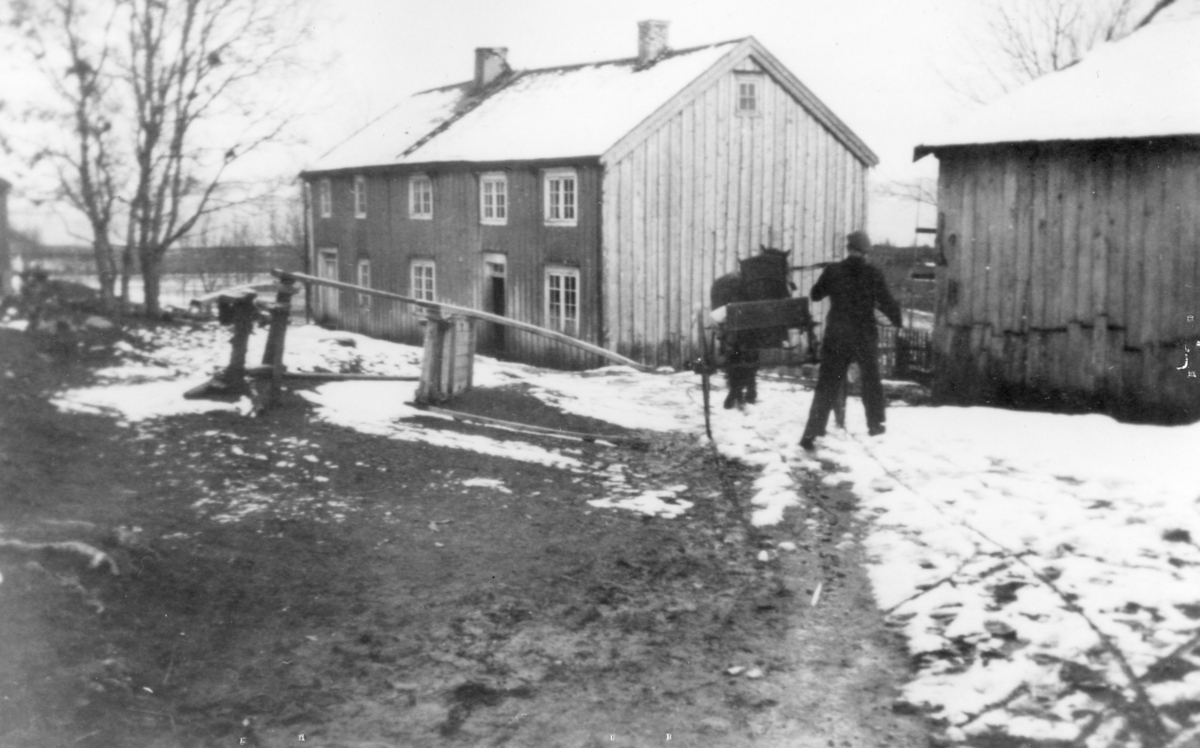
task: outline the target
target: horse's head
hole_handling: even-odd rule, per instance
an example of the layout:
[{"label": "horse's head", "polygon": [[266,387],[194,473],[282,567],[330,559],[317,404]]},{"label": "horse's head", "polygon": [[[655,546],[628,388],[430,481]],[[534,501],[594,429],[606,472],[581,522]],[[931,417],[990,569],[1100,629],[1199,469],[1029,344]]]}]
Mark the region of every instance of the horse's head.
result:
[{"label": "horse's head", "polygon": [[790,250],[784,250],[760,244],[760,254],[770,256],[778,256],[786,259],[790,254]]}]

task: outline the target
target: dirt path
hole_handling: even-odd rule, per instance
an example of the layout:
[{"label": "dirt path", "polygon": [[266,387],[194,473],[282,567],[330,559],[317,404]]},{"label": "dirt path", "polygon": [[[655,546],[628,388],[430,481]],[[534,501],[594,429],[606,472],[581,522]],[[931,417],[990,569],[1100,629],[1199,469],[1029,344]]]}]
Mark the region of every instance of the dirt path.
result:
[{"label": "dirt path", "polygon": [[[427,426],[541,444],[578,462],[567,469],[370,436],[315,421],[301,397],[261,420],[220,413],[164,418],[148,430],[122,427],[106,416],[58,413],[45,400],[55,387],[85,382],[107,354],[99,349],[85,359],[49,359],[19,333],[0,332],[0,543],[0,685],[0,746],[662,746],[920,746],[928,742],[922,724],[890,709],[907,665],[874,608],[860,568],[850,494],[819,487],[822,505],[765,532],[748,527],[742,515],[751,477],[688,436],[651,438],[642,450],[547,440],[435,419]],[[601,426],[548,409],[516,389],[477,393],[461,407],[573,429]],[[677,487],[694,508],[678,519],[653,518],[587,504],[619,491]],[[91,568],[79,552],[14,546],[13,542],[85,542],[120,568]]]}]

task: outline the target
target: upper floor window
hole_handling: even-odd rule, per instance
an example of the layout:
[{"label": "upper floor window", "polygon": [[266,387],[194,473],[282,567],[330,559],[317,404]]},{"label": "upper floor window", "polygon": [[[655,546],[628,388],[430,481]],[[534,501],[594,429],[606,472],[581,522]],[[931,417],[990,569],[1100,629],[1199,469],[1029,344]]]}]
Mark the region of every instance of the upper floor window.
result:
[{"label": "upper floor window", "polygon": [[431,260],[414,260],[411,266],[411,295],[418,300],[435,301],[435,263]]},{"label": "upper floor window", "polygon": [[760,109],[761,83],[757,76],[753,77],[740,75],[737,79],[737,112],[742,113],[757,113]]},{"label": "upper floor window", "polygon": [[432,219],[432,180],[426,175],[414,175],[409,182],[409,217],[416,219]]},{"label": "upper floor window", "polygon": [[329,218],[332,214],[332,192],[331,181],[328,179],[320,179],[317,186],[319,216],[322,218]]},{"label": "upper floor window", "polygon": [[491,173],[480,175],[480,211],[482,224],[499,225],[505,225],[507,221],[507,176],[502,173]]},{"label": "upper floor window", "polygon": [[365,218],[367,214],[367,186],[365,177],[358,176],[354,178],[353,187],[353,192],[354,214],[356,218]]},{"label": "upper floor window", "polygon": [[[357,264],[357,285],[367,288],[371,288],[371,268],[369,259],[360,259]],[[358,296],[358,303],[360,308],[365,310],[370,308],[373,297],[371,294],[360,293]]]},{"label": "upper floor window", "polygon": [[551,329],[575,336],[579,335],[579,270],[572,268],[552,267],[546,269],[546,325]]},{"label": "upper floor window", "polygon": [[574,169],[556,169],[544,171],[544,219],[546,224],[574,226],[577,222],[577,208],[578,200],[577,177]]}]

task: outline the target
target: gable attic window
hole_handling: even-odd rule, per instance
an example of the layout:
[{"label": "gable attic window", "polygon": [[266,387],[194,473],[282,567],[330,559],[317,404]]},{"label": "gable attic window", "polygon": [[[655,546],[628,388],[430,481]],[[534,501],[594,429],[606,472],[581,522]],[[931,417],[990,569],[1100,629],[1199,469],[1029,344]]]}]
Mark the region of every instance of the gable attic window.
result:
[{"label": "gable attic window", "polygon": [[736,76],[737,94],[737,114],[757,114],[760,110],[761,86],[761,76],[744,74]]},{"label": "gable attic window", "polygon": [[330,179],[320,179],[317,185],[319,214],[320,218],[329,218],[332,214],[332,188]]},{"label": "gable attic window", "polygon": [[432,219],[432,180],[426,175],[414,175],[409,182],[409,216],[413,219]]},{"label": "gable attic window", "polygon": [[503,172],[483,173],[480,178],[480,209],[481,223],[487,225],[507,225],[507,177]]},{"label": "gable attic window", "polygon": [[544,198],[544,220],[547,225],[577,226],[577,176],[574,169],[554,169],[545,171],[543,188]]},{"label": "gable attic window", "polygon": [[355,217],[360,219],[366,218],[367,212],[367,187],[365,177],[359,176],[354,178],[353,185],[353,195],[354,213]]}]

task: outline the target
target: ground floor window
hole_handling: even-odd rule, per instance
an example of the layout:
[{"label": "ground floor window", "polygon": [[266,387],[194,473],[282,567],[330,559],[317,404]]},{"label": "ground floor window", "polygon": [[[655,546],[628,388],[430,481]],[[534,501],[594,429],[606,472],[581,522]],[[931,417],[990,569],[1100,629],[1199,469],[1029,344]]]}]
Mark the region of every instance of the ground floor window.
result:
[{"label": "ground floor window", "polygon": [[579,270],[572,268],[551,267],[546,269],[546,318],[548,327],[566,334],[575,336],[579,335]]},{"label": "ground floor window", "polygon": [[[336,248],[318,249],[318,263],[317,268],[318,276],[324,279],[335,281],[339,280],[338,263],[338,252]],[[339,305],[339,293],[337,289],[326,286],[321,286],[317,296],[319,314],[324,315],[336,313]]]},{"label": "ground floor window", "polygon": [[[371,288],[371,268],[369,259],[359,259],[357,266],[357,285],[368,288]],[[360,293],[358,296],[358,304],[361,309],[366,310],[371,308],[372,295]]]},{"label": "ground floor window", "polygon": [[431,260],[414,260],[411,266],[411,295],[418,300],[435,301],[435,263]]}]

